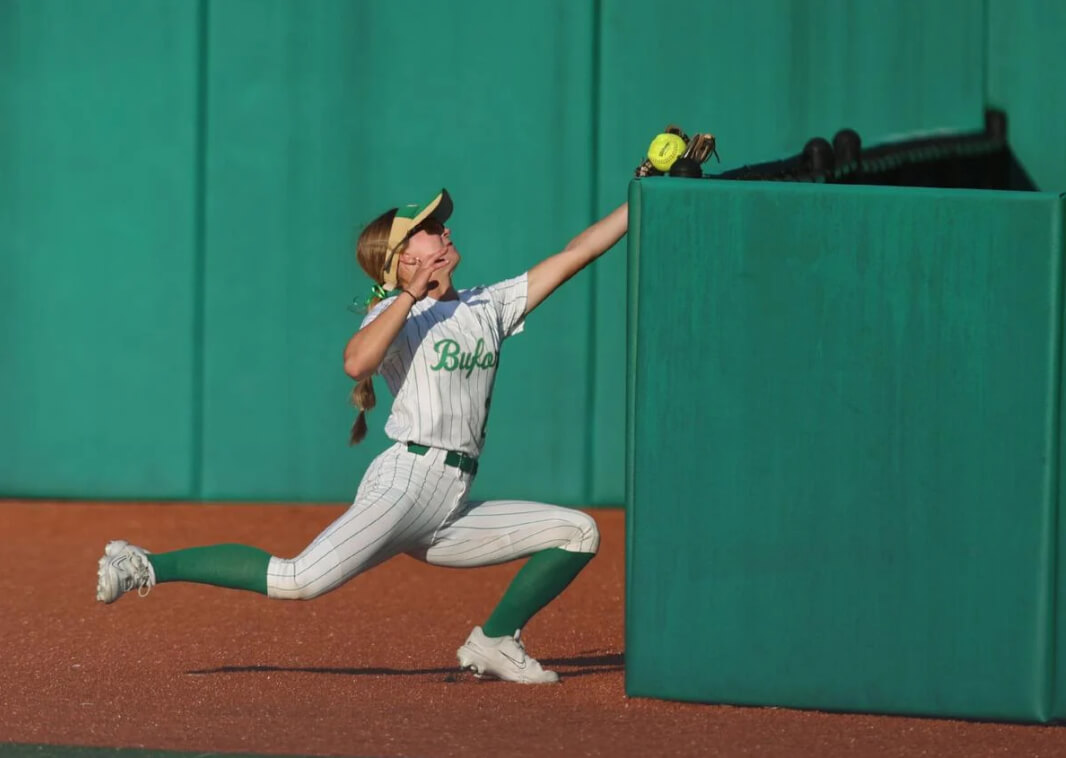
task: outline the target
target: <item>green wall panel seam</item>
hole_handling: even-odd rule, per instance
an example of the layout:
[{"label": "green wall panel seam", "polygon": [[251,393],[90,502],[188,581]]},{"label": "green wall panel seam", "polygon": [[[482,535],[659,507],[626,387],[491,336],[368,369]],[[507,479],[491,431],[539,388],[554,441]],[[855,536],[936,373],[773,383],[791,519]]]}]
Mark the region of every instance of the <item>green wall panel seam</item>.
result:
[{"label": "green wall panel seam", "polygon": [[[629,205],[629,234],[627,238],[626,355],[625,362],[626,368],[624,469],[625,557],[624,575],[626,579],[624,595],[625,647],[629,650],[632,646],[632,631],[635,627],[633,612],[633,573],[636,526],[635,509],[635,449],[637,429],[637,420],[634,411],[637,388],[637,344],[638,289],[640,260],[641,208],[641,184],[631,180],[628,193]],[[631,696],[635,694],[630,688],[631,672],[627,665],[624,686],[626,694]]]},{"label": "green wall panel seam", "polygon": [[206,172],[208,81],[207,64],[209,31],[208,0],[198,0],[198,22],[197,71],[196,130],[194,148],[195,171],[194,182],[194,244],[193,317],[192,396],[190,414],[191,433],[190,478],[190,496],[195,499],[203,499],[203,487],[205,346],[206,229]]},{"label": "green wall panel seam", "polygon": [[[589,183],[589,206],[588,217],[590,222],[595,221],[599,205],[598,183],[595,179],[600,173],[599,137],[600,117],[602,34],[602,0],[594,0],[592,7],[592,42],[590,46],[591,62],[590,132],[589,151],[592,179]],[[589,285],[587,332],[586,358],[587,362],[585,407],[588,414],[594,414],[596,410],[595,400],[598,381],[596,370],[597,318],[597,281],[595,276],[588,276]],[[594,485],[595,454],[597,440],[595,419],[591,417],[585,425],[585,464],[582,483],[583,497],[586,503],[592,504]]]},{"label": "green wall panel seam", "polygon": [[1052,302],[1054,366],[1056,371],[1052,384],[1052,426],[1051,443],[1053,447],[1048,456],[1050,472],[1049,493],[1048,563],[1047,614],[1047,639],[1046,646],[1047,664],[1044,668],[1045,682],[1045,702],[1041,720],[1046,721],[1053,716],[1058,706],[1056,689],[1058,660],[1057,639],[1058,627],[1059,539],[1061,500],[1061,453],[1063,445],[1062,411],[1064,367],[1063,362],[1063,319],[1066,315],[1063,297],[1065,290],[1063,257],[1066,253],[1066,242],[1063,235],[1063,216],[1066,211],[1065,195],[1060,195],[1059,203],[1053,214],[1051,238],[1055,249]]},{"label": "green wall panel seam", "polygon": [[990,0],[982,0],[981,8],[982,18],[981,62],[982,72],[981,92],[983,99],[983,110],[987,110],[990,106],[991,101],[990,90],[990,61],[991,57],[990,42],[991,37],[990,26]]}]

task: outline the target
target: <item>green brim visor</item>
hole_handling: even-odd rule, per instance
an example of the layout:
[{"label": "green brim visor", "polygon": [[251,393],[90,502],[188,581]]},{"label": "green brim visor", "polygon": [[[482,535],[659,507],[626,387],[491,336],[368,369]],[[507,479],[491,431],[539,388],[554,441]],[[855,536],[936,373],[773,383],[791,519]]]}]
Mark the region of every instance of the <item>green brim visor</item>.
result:
[{"label": "green brim visor", "polygon": [[400,256],[396,252],[398,246],[405,241],[422,222],[429,218],[434,218],[442,224],[447,221],[453,210],[453,204],[447,189],[442,189],[440,193],[427,203],[421,205],[413,204],[399,208],[392,222],[382,277],[384,286],[391,289],[397,287],[397,276]]}]

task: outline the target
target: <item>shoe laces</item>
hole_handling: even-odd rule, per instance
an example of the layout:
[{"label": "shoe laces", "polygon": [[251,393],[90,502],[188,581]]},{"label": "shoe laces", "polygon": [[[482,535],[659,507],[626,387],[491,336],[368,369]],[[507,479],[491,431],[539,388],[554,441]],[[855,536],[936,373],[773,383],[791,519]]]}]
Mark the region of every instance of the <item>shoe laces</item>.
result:
[{"label": "shoe laces", "polygon": [[512,640],[513,644],[521,655],[523,660],[529,657],[523,643],[520,638],[521,631],[520,629],[515,631]]},{"label": "shoe laces", "polygon": [[131,578],[132,584],[137,586],[137,591],[138,597],[144,598],[149,594],[153,583],[153,573],[147,559],[140,553],[133,552],[130,557],[130,565],[133,571]]},{"label": "shoe laces", "polygon": [[529,672],[534,674],[544,672],[543,667],[539,661],[528,654],[520,638],[521,630],[519,629],[514,634],[512,640],[515,646],[521,654],[523,659],[527,663]]}]

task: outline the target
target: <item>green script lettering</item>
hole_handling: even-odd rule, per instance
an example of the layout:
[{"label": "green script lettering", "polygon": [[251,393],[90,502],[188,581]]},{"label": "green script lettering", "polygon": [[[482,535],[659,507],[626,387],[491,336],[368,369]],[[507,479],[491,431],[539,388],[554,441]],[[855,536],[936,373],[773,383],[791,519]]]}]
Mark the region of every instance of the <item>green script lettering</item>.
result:
[{"label": "green script lettering", "polygon": [[435,343],[434,348],[438,356],[438,361],[430,369],[437,371],[444,370],[450,372],[462,370],[468,378],[475,368],[487,369],[497,365],[497,355],[491,351],[485,351],[484,340],[479,338],[473,352],[461,351],[459,343],[455,340],[446,338]]},{"label": "green script lettering", "polygon": [[445,339],[437,342],[434,347],[439,356],[438,363],[431,367],[432,370],[440,370],[453,371],[457,368],[459,361],[459,346],[456,341],[449,339]]}]

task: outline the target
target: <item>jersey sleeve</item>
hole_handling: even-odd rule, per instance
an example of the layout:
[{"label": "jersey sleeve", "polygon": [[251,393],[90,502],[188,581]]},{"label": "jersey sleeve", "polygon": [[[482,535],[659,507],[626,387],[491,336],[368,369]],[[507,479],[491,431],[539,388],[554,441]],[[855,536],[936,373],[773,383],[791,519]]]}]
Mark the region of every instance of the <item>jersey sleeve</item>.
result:
[{"label": "jersey sleeve", "polygon": [[503,281],[485,288],[486,293],[490,296],[496,311],[503,336],[508,337],[519,333],[523,331],[528,292],[528,275],[524,273],[517,277]]},{"label": "jersey sleeve", "polygon": [[360,325],[360,330],[364,328],[374,321],[380,314],[384,312],[387,308],[395,299],[395,297],[382,300],[371,308],[363,319]]},{"label": "jersey sleeve", "polygon": [[[363,319],[360,325],[360,331],[370,324],[387,309],[395,299],[395,297],[383,300],[371,308]],[[381,367],[398,358],[397,338],[389,346],[383,359],[382,364],[377,367],[376,371],[380,371]]]}]

